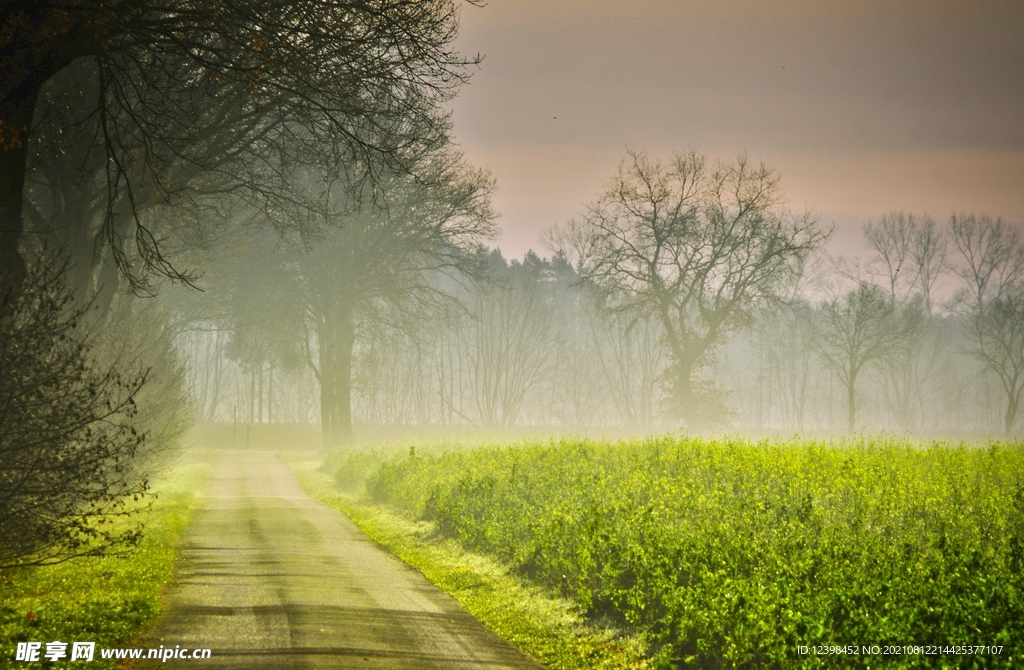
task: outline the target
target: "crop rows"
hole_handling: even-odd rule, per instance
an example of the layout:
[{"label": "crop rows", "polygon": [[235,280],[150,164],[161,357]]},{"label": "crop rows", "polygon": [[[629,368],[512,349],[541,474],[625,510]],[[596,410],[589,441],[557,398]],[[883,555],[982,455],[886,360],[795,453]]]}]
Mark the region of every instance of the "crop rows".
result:
[{"label": "crop rows", "polygon": [[[366,481],[370,497],[436,523],[439,530],[469,549],[499,557],[525,578],[561,593],[595,619],[643,635],[663,664],[704,667],[890,666],[1010,666],[1024,651],[1024,451],[1014,444],[976,448],[938,443],[922,446],[889,439],[833,444],[805,442],[788,444],[663,438],[613,444],[581,441],[488,448],[433,456],[415,455],[381,465]],[[798,651],[869,645],[1002,645],[999,654],[930,656],[816,656]]]}]

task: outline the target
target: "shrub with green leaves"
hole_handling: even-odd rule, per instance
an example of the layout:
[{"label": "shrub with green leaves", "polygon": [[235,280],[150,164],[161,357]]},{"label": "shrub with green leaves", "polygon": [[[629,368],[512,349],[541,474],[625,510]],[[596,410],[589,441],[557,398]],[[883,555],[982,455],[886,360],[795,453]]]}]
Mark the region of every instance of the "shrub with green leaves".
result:
[{"label": "shrub with green leaves", "polygon": [[[645,633],[655,654],[677,666],[757,668],[807,666],[1011,665],[1024,651],[1024,452],[1019,445],[992,444],[984,448],[935,443],[925,445],[882,439],[833,444],[813,442],[781,443],[662,438],[612,444],[579,441],[494,448],[432,456],[418,455],[382,465],[366,482],[371,497],[436,522],[439,529],[468,547],[506,560],[517,572],[574,600],[588,615]],[[798,645],[1003,645],[999,656],[847,656],[826,658],[798,653]]]}]

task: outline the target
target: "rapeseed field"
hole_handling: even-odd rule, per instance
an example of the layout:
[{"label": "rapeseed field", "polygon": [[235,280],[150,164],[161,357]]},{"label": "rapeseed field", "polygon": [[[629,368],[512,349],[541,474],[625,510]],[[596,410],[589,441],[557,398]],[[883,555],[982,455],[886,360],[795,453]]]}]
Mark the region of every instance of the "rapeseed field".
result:
[{"label": "rapeseed field", "polygon": [[366,481],[371,499],[427,520],[466,548],[497,557],[524,578],[572,600],[589,618],[644,637],[660,666],[720,668],[859,667],[1012,667],[1024,654],[1024,449],[1018,444],[991,443],[985,446],[879,438],[835,442],[718,440],[665,437],[615,443],[577,440],[492,447],[433,455],[414,454],[382,464]]}]

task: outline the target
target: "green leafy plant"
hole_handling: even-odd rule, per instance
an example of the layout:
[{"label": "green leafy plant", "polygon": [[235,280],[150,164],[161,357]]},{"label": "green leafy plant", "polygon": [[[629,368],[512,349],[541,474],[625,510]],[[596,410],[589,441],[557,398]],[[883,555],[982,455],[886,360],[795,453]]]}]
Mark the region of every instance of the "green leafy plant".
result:
[{"label": "green leafy plant", "polygon": [[[643,633],[662,666],[715,668],[820,667],[823,659],[799,654],[800,645],[1003,645],[999,656],[943,657],[942,662],[983,666],[1012,664],[1023,652],[1024,603],[1022,599],[1020,493],[1024,476],[1024,451],[1016,444],[991,444],[987,449],[947,443],[916,444],[882,437],[834,444],[806,441],[789,443],[661,438],[615,444],[571,441],[412,457],[383,464],[366,482],[371,498],[435,522],[439,530],[468,548],[495,556],[523,576],[572,600],[588,616]],[[885,657],[862,654],[827,658],[829,666],[915,666],[941,660],[917,656]]]}]

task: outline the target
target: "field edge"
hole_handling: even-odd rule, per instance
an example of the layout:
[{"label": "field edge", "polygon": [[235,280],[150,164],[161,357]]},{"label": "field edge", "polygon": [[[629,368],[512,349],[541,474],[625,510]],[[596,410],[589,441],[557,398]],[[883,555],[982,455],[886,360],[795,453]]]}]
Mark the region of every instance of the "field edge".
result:
[{"label": "field edge", "polygon": [[553,670],[569,670],[597,668],[651,668],[656,666],[644,653],[645,645],[640,638],[619,635],[615,630],[597,628],[584,622],[568,602],[550,597],[539,588],[526,585],[493,559],[464,551],[453,541],[437,538],[430,523],[412,521],[390,510],[373,505],[338,490],[330,476],[316,469],[319,463],[291,462],[292,467],[304,490],[314,499],[344,514],[370,539],[421,573],[430,581],[456,600],[489,629]]}]

